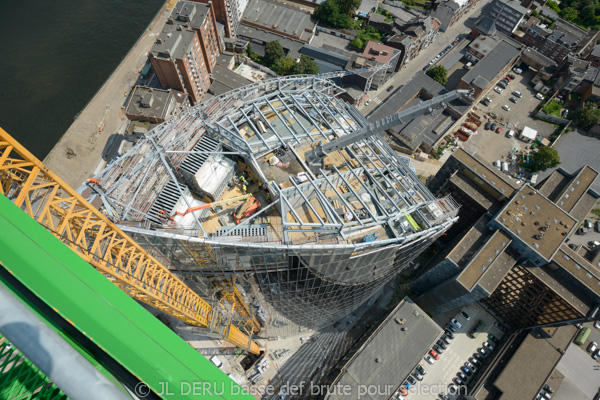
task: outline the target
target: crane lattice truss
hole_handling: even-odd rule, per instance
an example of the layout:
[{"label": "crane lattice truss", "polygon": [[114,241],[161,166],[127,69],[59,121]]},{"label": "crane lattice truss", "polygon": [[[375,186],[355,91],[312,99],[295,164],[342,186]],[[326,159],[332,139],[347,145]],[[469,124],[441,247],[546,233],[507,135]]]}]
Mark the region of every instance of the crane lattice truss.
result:
[{"label": "crane lattice truss", "polygon": [[[209,328],[209,332],[255,354],[259,354],[259,347],[247,335],[258,329],[258,324],[253,317],[248,332],[243,332],[232,324],[232,311],[223,306],[214,307],[200,297],[164,266],[44,165],[0,127],[0,192],[53,234],[116,285],[132,297],[174,316],[191,325]],[[236,300],[235,288],[226,290],[234,292],[228,298]],[[248,308],[242,310],[242,318],[250,316],[243,314]]]}]

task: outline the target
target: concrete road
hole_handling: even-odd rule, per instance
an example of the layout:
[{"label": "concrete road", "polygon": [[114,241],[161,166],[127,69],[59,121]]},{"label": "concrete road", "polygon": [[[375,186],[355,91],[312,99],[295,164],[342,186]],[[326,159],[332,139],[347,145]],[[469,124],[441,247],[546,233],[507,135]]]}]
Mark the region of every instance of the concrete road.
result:
[{"label": "concrete road", "polygon": [[[470,320],[466,320],[461,316],[456,319],[464,325],[454,334],[455,338],[445,351],[440,355],[440,359],[435,364],[429,365],[424,359],[421,364],[427,372],[422,382],[419,382],[416,388],[410,390],[408,398],[422,400],[429,400],[436,397],[440,390],[445,393],[448,393],[448,386],[457,375],[461,366],[471,357],[484,342],[488,340],[487,334],[491,333],[496,337],[501,338],[503,333],[493,326],[496,319],[477,303],[473,303],[461,308],[469,315]],[[467,334],[480,319],[485,323],[485,329],[476,339],[470,338]],[[433,318],[443,328],[449,321],[448,315],[440,315]]]},{"label": "concrete road", "polygon": [[[445,32],[440,32],[433,43],[428,47],[422,51],[402,69],[392,76],[386,84],[376,91],[369,91],[367,99],[371,99],[370,104],[365,107],[363,103],[358,107],[364,115],[368,115],[373,110],[395,91],[387,92],[387,88],[391,85],[396,89],[409,81],[419,72],[445,48],[452,43],[459,34],[469,33],[476,22],[482,14],[482,10],[486,5],[491,4],[491,0],[480,0],[470,12],[465,15]],[[443,62],[442,58],[439,62]]]}]

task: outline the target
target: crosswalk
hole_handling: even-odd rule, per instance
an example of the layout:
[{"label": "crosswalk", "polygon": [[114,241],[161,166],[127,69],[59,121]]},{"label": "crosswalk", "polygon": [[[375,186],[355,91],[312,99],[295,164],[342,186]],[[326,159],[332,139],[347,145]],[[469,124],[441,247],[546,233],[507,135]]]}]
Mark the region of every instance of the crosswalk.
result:
[{"label": "crosswalk", "polygon": [[373,97],[372,102],[378,105],[382,103],[382,101],[378,98],[374,98]]}]

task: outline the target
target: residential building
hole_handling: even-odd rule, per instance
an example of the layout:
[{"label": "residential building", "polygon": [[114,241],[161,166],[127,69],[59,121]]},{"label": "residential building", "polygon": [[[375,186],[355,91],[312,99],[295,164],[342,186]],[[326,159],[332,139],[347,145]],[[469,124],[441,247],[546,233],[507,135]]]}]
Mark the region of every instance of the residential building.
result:
[{"label": "residential building", "polygon": [[590,261],[586,252],[579,252],[567,246],[566,242],[600,198],[600,194],[592,187],[599,173],[587,166],[572,174],[559,169],[535,187],[518,184],[491,165],[460,149],[447,161],[429,186],[439,195],[455,194],[464,211],[462,223],[449,232],[444,251],[436,256],[435,266],[418,278],[411,288],[419,293],[426,293],[418,299],[421,306],[435,313],[448,311],[475,301],[481,301],[514,329],[571,324],[600,318],[600,272]]},{"label": "residential building", "polygon": [[494,20],[497,30],[508,36],[512,34],[521,23],[528,12],[527,8],[521,6],[517,0],[495,0],[492,5],[492,8],[490,12],[490,18]]},{"label": "residential building", "polygon": [[305,44],[300,50],[300,54],[311,57],[317,64],[321,73],[343,70],[346,66],[350,58],[345,55],[307,44]]},{"label": "residential building", "polygon": [[473,89],[475,92],[473,97],[477,99],[484,93],[488,91],[501,76],[508,72],[521,53],[521,49],[519,44],[507,38],[497,39],[480,35],[469,47],[467,51],[467,57],[472,61],[477,62],[461,79],[456,89]]},{"label": "residential building", "polygon": [[472,9],[472,8],[479,0],[456,0],[442,1],[444,0],[435,2],[435,9],[430,15],[436,18],[440,23],[440,30],[445,31],[448,27],[452,26],[455,22]]},{"label": "residential building", "polygon": [[600,67],[600,45],[596,45],[590,53],[585,59],[586,61],[590,61],[591,62],[591,66],[596,67]]},{"label": "residential building", "polygon": [[568,21],[559,18],[555,21],[555,25],[553,29],[546,28],[540,25],[530,26],[525,32],[523,36],[514,39],[534,49],[559,64],[571,53],[584,58],[593,50],[600,34],[600,31],[587,31]]},{"label": "residential building", "polygon": [[580,105],[586,102],[600,103],[600,68],[590,66],[586,71],[583,79],[580,85],[574,91],[574,93],[578,93],[580,97],[579,101],[575,102],[575,105]]},{"label": "residential building", "polygon": [[375,12],[373,12],[369,17],[368,24],[389,35],[394,33],[394,21],[390,20],[388,21],[386,16]]},{"label": "residential building", "polygon": [[528,65],[530,69],[537,71],[537,76],[542,80],[546,81],[552,78],[555,74],[557,72],[558,66],[556,62],[530,47],[527,47],[523,52],[521,56],[521,63]]},{"label": "residential building", "polygon": [[217,21],[224,25],[225,31],[225,36],[228,38],[234,38],[241,22],[243,14],[248,4],[248,0],[190,0],[198,3],[211,4],[213,8],[216,21]]},{"label": "residential building", "polygon": [[400,51],[392,47],[377,42],[369,41],[366,46],[364,51],[362,55],[365,59],[369,59],[377,62],[381,64],[385,64],[390,63],[390,64],[387,70],[392,70],[397,73],[401,65],[400,62]]},{"label": "residential building", "polygon": [[312,21],[311,14],[305,11],[287,4],[278,2],[271,0],[250,0],[247,8],[243,16],[243,22],[247,25],[306,43],[309,43],[316,29],[316,22]]},{"label": "residential building", "polygon": [[169,24],[182,25],[193,30],[197,33],[202,52],[208,72],[210,73],[221,51],[221,44],[216,20],[212,9],[211,4],[196,3],[189,1],[179,1],[175,6],[171,15],[167,22]]},{"label": "residential building", "polygon": [[297,59],[300,55],[299,50],[306,44],[302,41],[285,36],[271,30],[264,29],[255,27],[254,25],[249,25],[244,22],[240,24],[238,32],[238,40],[244,40],[249,42],[253,51],[261,55],[264,55],[264,48],[268,42],[277,41],[281,44],[285,56]]},{"label": "residential building", "polygon": [[399,390],[401,385],[440,337],[443,331],[432,319],[409,298],[405,297],[385,319],[382,323],[375,327],[370,334],[365,336],[357,349],[346,354],[339,367],[332,373],[328,383],[329,390],[318,398],[329,400],[353,400],[361,397],[361,388],[371,387],[378,388],[377,393],[369,392],[368,398],[372,400],[388,400]]},{"label": "residential building", "polygon": [[423,18],[416,18],[405,24],[399,27],[402,31],[389,38],[386,43],[387,45],[395,48],[401,51],[401,58],[399,62],[401,67],[417,56],[419,52],[426,48],[433,43],[439,32],[440,26],[440,22],[435,18],[430,16]]},{"label": "residential building", "polygon": [[144,87],[145,86],[135,86],[131,92],[129,99],[125,108],[125,114],[129,120],[147,121],[153,123],[161,123],[178,113],[189,106],[189,100],[186,94],[172,89],[168,90]]},{"label": "residential building", "polygon": [[209,92],[214,95],[220,95],[243,86],[252,84],[254,82],[233,71],[235,64],[235,57],[231,55],[226,55],[224,54],[219,57],[215,66],[211,74],[212,82]]},{"label": "residential building", "polygon": [[[429,113],[408,119],[404,123],[393,129],[387,130],[389,142],[394,145],[395,150],[410,154],[419,149],[427,153],[431,152],[435,143],[443,136],[456,120],[467,111],[469,105],[462,100],[457,99],[448,103],[445,108],[438,108]],[[420,72],[399,90],[391,96],[368,117],[370,121],[379,120],[409,107],[415,106],[424,101],[446,92],[445,88],[424,73]]]},{"label": "residential building", "polygon": [[199,37],[194,30],[173,24],[166,24],[163,30],[158,36],[155,43],[149,53],[149,58],[162,87],[178,89],[188,94],[194,103],[199,102],[210,86],[210,77],[200,43]]},{"label": "residential building", "polygon": [[586,73],[590,66],[590,62],[581,59],[570,55],[568,55],[559,68],[558,75],[557,87],[568,92],[571,92],[578,88],[584,79]]}]

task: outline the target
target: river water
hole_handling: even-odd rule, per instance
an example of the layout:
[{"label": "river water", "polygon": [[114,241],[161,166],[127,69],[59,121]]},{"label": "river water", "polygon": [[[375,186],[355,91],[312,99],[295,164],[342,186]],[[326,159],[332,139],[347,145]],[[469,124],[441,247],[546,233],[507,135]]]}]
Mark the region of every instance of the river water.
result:
[{"label": "river water", "polygon": [[36,0],[20,1],[0,0],[0,126],[19,141],[40,159],[44,158],[72,123],[74,118],[85,106],[130,49],[162,6],[165,0],[78,0],[74,1],[58,0]]}]

